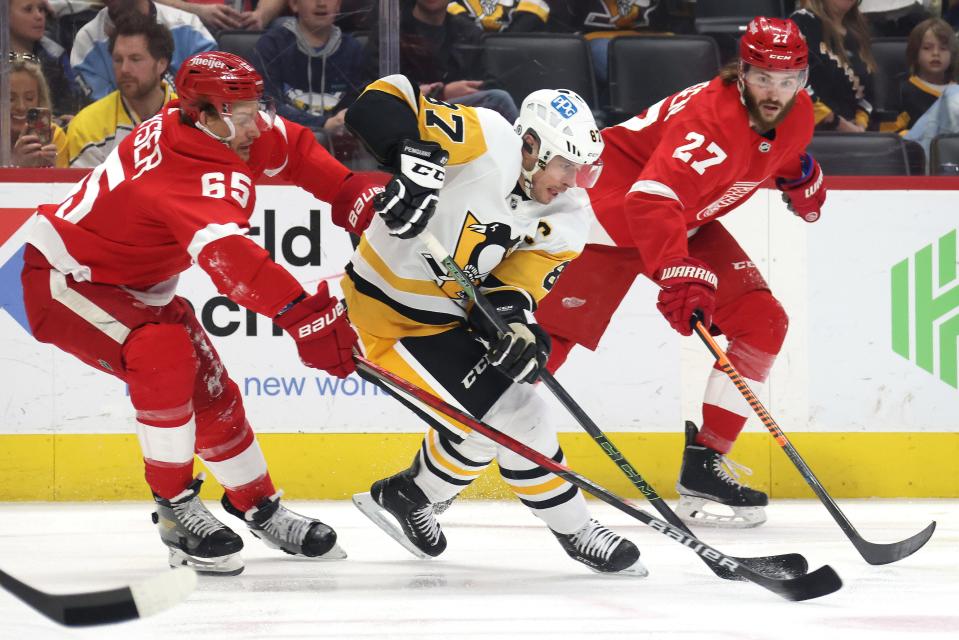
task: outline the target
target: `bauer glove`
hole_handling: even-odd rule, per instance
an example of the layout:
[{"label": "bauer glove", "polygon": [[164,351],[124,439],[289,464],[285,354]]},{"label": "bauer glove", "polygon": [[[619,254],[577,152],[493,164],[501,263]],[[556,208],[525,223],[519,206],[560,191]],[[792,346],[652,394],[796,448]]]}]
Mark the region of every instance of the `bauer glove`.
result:
[{"label": "bauer glove", "polygon": [[382,172],[357,172],[349,175],[341,186],[331,204],[331,217],[334,224],[356,235],[361,235],[369,225],[374,213],[375,206],[374,201],[376,195],[384,191],[384,186],[390,179],[390,175]]},{"label": "bauer glove", "polygon": [[435,211],[438,201],[438,191],[443,186],[449,154],[436,143],[406,139],[399,144],[398,159],[399,170],[386,185],[384,192],[377,195],[374,204],[376,212],[383,218],[392,235],[405,239],[415,237],[424,229]]},{"label": "bauer glove", "polygon": [[329,294],[327,281],[322,281],[318,287],[317,293],[292,304],[275,316],[273,320],[275,324],[289,333],[296,343],[301,361],[309,367],[323,370],[339,378],[344,378],[356,370],[351,351],[357,342],[357,337],[348,321],[344,304]]}]

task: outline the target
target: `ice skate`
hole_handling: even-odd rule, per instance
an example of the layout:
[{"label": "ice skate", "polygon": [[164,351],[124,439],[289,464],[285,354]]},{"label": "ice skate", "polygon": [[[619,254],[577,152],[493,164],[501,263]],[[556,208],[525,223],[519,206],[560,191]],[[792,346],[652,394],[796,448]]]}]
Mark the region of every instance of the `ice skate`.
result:
[{"label": "ice skate", "polygon": [[751,470],[735,462],[718,452],[695,442],[699,429],[691,422],[687,421],[685,426],[686,432],[686,441],[680,478],[676,486],[680,498],[676,512],[683,521],[689,524],[727,528],[749,528],[758,526],[767,520],[764,507],[769,503],[766,494],[739,483],[740,472],[751,476]]},{"label": "ice skate", "polygon": [[640,560],[640,553],[635,544],[610,530],[591,518],[583,527],[571,534],[561,534],[551,530],[569,556],[575,560],[584,564],[597,573],[641,577],[648,576],[648,571]]},{"label": "ice skate", "polygon": [[232,505],[225,493],[221,500],[221,504],[228,513],[244,520],[253,535],[261,540],[268,546],[295,556],[328,560],[344,559],[348,556],[337,543],[337,534],[332,528],[320,521],[294,512],[280,504],[281,490],[275,494],[263,500],[253,508],[244,513]]},{"label": "ice skate", "polygon": [[391,537],[416,556],[422,559],[426,559],[440,555],[446,549],[446,538],[434,516],[434,508],[420,488],[413,482],[414,467],[388,478],[374,482],[369,493],[354,494],[353,501],[359,510]]},{"label": "ice skate", "polygon": [[209,512],[198,496],[204,477],[202,472],[185,490],[168,501],[154,494],[156,509],[152,515],[153,522],[157,525],[162,542],[169,548],[169,563],[171,567],[187,566],[204,575],[237,575],[243,571],[244,565],[239,553],[243,546],[242,539]]}]

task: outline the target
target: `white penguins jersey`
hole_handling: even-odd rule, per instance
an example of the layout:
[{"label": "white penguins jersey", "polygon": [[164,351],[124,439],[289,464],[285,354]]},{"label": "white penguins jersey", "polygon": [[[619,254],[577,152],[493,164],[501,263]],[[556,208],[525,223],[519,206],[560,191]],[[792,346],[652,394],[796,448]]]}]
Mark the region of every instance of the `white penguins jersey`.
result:
[{"label": "white penguins jersey", "polygon": [[[416,115],[420,138],[440,144],[450,155],[445,181],[439,192],[438,208],[426,227],[484,292],[507,288],[524,293],[531,312],[547,293],[563,269],[584,247],[593,215],[584,189],[570,189],[545,206],[522,196],[517,188],[521,165],[521,139],[498,113],[481,108],[452,105],[422,96],[404,76],[390,76],[372,83],[364,93],[382,92],[404,101]],[[378,216],[364,233],[342,283],[351,321],[364,331],[381,338],[399,338],[437,334],[463,322],[470,304],[461,288],[417,238],[401,239],[390,235],[384,222]]]}]

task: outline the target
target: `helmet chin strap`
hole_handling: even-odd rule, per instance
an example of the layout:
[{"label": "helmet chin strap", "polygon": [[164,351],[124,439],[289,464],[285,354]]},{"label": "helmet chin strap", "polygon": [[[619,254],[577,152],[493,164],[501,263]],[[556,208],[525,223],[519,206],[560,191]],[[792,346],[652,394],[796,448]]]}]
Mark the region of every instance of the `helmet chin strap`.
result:
[{"label": "helmet chin strap", "polygon": [[[546,161],[541,154],[538,154],[534,167],[530,170],[526,170],[521,163],[521,171],[520,186],[527,197],[532,199],[533,177],[537,172],[545,168]],[[524,150],[531,153],[532,147],[528,143],[524,142]],[[543,148],[540,145],[540,150]]]},{"label": "helmet chin strap", "polygon": [[209,136],[222,143],[227,144],[233,140],[237,134],[231,118],[227,116],[222,117],[222,121],[225,122],[230,132],[228,136],[220,136],[198,120],[195,122],[195,126]]}]

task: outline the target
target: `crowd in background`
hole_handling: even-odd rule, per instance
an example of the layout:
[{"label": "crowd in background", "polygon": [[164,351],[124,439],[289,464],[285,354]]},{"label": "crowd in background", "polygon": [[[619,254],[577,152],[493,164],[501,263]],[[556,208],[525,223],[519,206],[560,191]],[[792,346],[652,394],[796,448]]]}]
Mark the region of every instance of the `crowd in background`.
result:
[{"label": "crowd in background", "polygon": [[[368,82],[378,77],[380,30],[377,0],[9,0],[12,163],[21,167],[95,167],[141,121],[152,116],[177,95],[172,79],[182,61],[195,53],[218,48],[217,38],[240,29],[259,34],[249,60],[264,77],[266,90],[282,116],[309,127],[346,162],[359,152],[344,127],[344,114]],[[784,13],[795,21],[809,42],[811,55],[808,91],[814,100],[817,131],[893,131],[925,143],[940,133],[959,133],[959,91],[955,91],[959,50],[955,31],[959,23],[959,0],[786,0]],[[600,113],[606,93],[608,49],[613,38],[643,34],[696,34],[694,0],[399,0],[400,70],[418,84],[424,94],[443,101],[491,108],[512,122],[517,116],[516,101],[484,67],[483,38],[487,33],[580,33],[588,41],[601,102],[593,107]],[[870,45],[874,37],[908,37],[905,54],[908,73],[894,80],[900,85],[897,111],[875,110],[877,64]],[[736,49],[720,42],[725,58]]]}]

